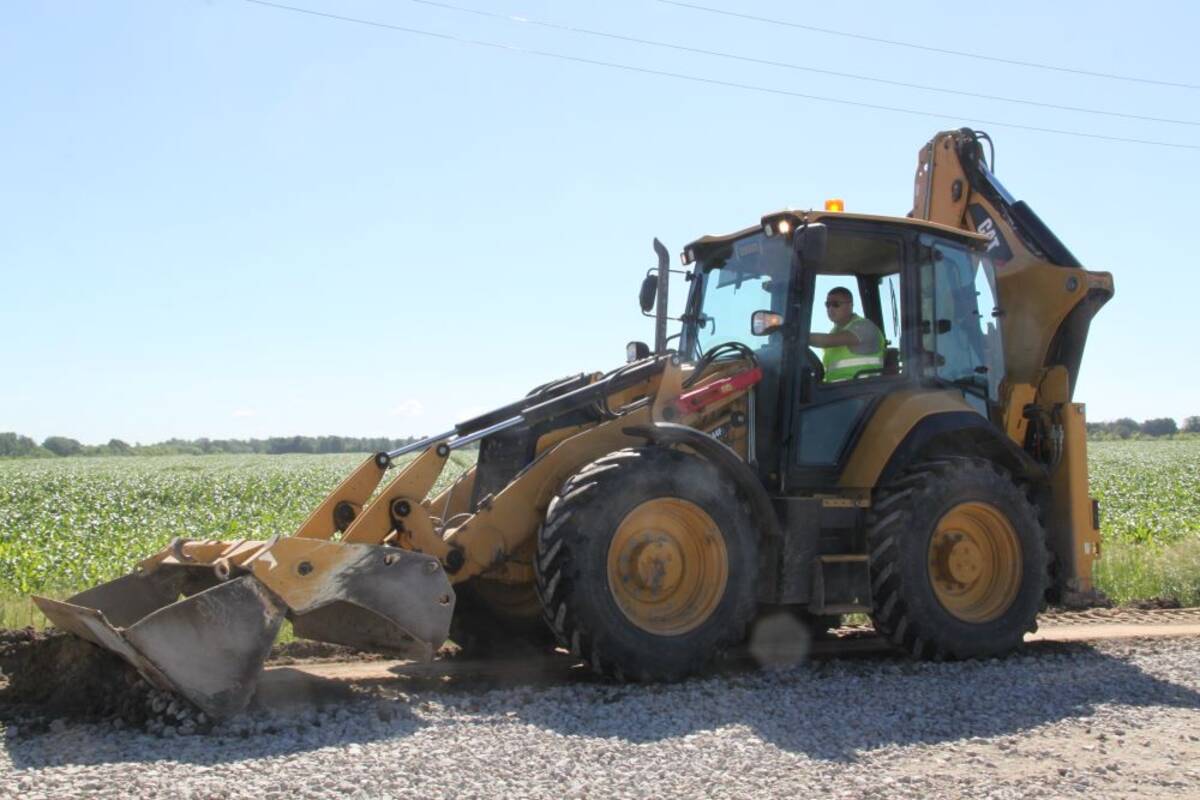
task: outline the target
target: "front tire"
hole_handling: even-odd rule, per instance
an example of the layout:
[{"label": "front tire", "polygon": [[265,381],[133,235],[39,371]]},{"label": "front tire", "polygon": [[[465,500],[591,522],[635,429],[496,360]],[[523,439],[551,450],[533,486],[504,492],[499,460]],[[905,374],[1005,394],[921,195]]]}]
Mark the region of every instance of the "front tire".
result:
[{"label": "front tire", "polygon": [[742,640],[756,609],[757,536],[745,506],[728,480],[710,463],[687,453],[652,446],[619,451],[596,460],[568,479],[550,505],[537,539],[536,582],[548,623],[563,646],[590,663],[596,673],[621,679],[673,680],[701,670],[718,652]]},{"label": "front tire", "polygon": [[872,616],[876,629],[900,648],[919,658],[967,658],[999,655],[1019,647],[1026,632],[1036,630],[1036,616],[1042,608],[1048,583],[1048,557],[1044,532],[1034,507],[1005,471],[983,459],[949,458],[916,464],[878,492],[868,519],[868,541],[874,606]]}]

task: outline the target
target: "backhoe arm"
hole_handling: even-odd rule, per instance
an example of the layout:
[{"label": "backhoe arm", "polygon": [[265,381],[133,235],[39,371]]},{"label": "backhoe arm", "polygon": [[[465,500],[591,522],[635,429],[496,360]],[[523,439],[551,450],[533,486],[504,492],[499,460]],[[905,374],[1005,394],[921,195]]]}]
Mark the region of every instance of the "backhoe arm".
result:
[{"label": "backhoe arm", "polygon": [[914,190],[914,204],[910,216],[984,234],[990,241],[987,252],[997,269],[1001,324],[1006,350],[1006,373],[1010,383],[1036,384],[1044,371],[1058,365],[1068,370],[1069,391],[1073,393],[1091,319],[1114,294],[1111,273],[1088,271],[1024,201],[1015,200],[994,175],[984,159],[982,142],[991,142],[984,133],[963,129],[939,133],[920,150]]},{"label": "backhoe arm", "polygon": [[1112,274],[1087,270],[1026,203],[1015,199],[997,179],[984,157],[983,142],[992,143],[985,133],[963,129],[938,133],[919,152],[911,216],[979,233],[989,238],[987,253],[996,267],[998,309],[994,310],[1000,326],[1005,349],[1005,374],[998,420],[1010,438],[1045,464],[1049,472],[1046,524],[1056,561],[1055,584],[1060,591],[1087,592],[1092,588],[1092,563],[1099,556],[1098,507],[1088,494],[1084,406],[1072,401],[1091,319],[1113,295]]}]

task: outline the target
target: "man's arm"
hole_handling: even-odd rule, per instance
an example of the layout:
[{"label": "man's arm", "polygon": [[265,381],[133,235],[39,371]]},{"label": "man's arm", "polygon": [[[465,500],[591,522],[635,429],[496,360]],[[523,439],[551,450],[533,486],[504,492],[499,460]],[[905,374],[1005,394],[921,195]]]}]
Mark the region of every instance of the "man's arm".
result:
[{"label": "man's arm", "polygon": [[825,334],[817,333],[812,333],[809,337],[809,342],[811,346],[822,348],[842,346],[850,347],[851,346],[859,345],[861,341],[859,337],[849,330],[844,330],[834,333]]}]

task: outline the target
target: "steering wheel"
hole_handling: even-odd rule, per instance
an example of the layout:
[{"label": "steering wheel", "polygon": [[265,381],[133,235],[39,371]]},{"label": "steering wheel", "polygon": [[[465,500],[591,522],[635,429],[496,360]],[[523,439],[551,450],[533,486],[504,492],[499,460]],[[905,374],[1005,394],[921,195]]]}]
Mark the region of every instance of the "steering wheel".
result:
[{"label": "steering wheel", "polygon": [[812,348],[807,348],[805,355],[806,365],[812,370],[818,382],[824,382],[824,366],[822,360]]}]

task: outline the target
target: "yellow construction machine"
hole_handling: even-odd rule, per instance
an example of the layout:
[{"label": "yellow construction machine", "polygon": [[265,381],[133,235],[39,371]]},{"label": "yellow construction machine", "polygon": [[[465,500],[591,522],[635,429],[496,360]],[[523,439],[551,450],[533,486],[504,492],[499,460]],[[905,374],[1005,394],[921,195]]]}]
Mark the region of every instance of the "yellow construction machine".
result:
[{"label": "yellow construction machine", "polygon": [[[626,365],[607,373],[574,375],[539,387],[524,398],[401,449],[373,455],[344,480],[296,531],[261,541],[177,540],[123,577],[61,601],[34,598],[52,623],[121,655],[155,685],[176,691],[216,717],[242,709],[284,618],[299,637],[430,658],[448,638],[467,643],[507,638],[557,642],[602,675],[629,680],[675,679],[703,668],[716,654],[743,641],[762,610],[784,608],[813,622],[856,611],[870,614],[878,631],[907,653],[920,658],[968,658],[1004,653],[1019,645],[1048,598],[1090,592],[1093,563],[1100,556],[1098,506],[1088,495],[1084,412],[1073,396],[1091,318],[1114,293],[1110,274],[1085,270],[1035,213],[999,184],[983,151],[988,136],[967,129],[940,133],[920,150],[913,210],[904,218],[848,213],[835,202],[822,211],[781,210],[734,234],[701,237],[682,250],[687,296],[677,335],[668,337],[667,295],[671,272],[664,247],[642,286],[641,308],[656,319],[655,344],[630,343]],[[810,345],[827,340],[826,302],[845,297],[881,336],[878,351],[840,363],[835,376]],[[453,449],[479,443],[477,463],[442,492],[430,494]]]}]

